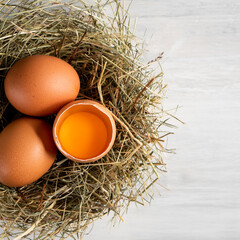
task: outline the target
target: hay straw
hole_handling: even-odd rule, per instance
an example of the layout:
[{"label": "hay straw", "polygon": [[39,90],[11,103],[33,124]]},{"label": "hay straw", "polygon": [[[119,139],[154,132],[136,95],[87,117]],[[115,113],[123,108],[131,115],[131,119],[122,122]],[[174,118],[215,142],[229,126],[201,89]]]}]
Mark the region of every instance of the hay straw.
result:
[{"label": "hay straw", "polygon": [[[0,122],[1,130],[10,122],[21,115],[8,103],[3,90],[3,81],[9,68],[18,60],[28,55],[45,54],[59,57],[69,62],[77,71],[81,80],[81,88],[78,99],[86,98],[98,100],[110,109],[116,121],[117,129],[117,135],[115,143],[109,154],[97,162],[85,164],[76,163],[65,158],[59,154],[55,163],[49,171],[39,180],[29,185],[19,188],[10,188],[0,184],[0,225],[4,231],[0,236],[7,239],[11,237],[37,239],[51,239],[57,236],[64,239],[70,236],[74,239],[83,235],[89,225],[100,218],[112,212],[115,218],[123,221],[123,215],[131,202],[143,205],[151,200],[153,192],[152,188],[159,179],[159,173],[167,171],[163,159],[164,152],[169,152],[163,145],[164,140],[170,133],[167,129],[173,126],[167,121],[172,117],[163,111],[162,102],[165,92],[165,86],[162,78],[164,73],[154,74],[149,66],[162,56],[144,65],[142,61],[142,48],[131,30],[132,26],[128,12],[119,1],[99,1],[93,6],[89,6],[82,1],[73,1],[69,3],[58,1],[13,1],[7,0],[0,3],[0,81],[1,85],[0,110]],[[46,119],[52,123],[54,116],[50,116]]]}]

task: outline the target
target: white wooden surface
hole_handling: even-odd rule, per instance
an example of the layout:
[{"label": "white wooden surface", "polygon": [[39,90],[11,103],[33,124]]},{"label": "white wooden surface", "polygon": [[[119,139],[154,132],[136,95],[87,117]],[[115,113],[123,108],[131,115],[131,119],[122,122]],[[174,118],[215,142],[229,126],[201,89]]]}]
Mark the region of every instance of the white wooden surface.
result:
[{"label": "white wooden surface", "polygon": [[[165,52],[163,63],[165,74],[165,80],[168,85],[168,98],[165,105],[170,108],[178,105],[183,106],[178,112],[178,116],[188,124],[184,125],[178,124],[179,128],[174,136],[169,137],[168,147],[177,147],[177,154],[169,156],[167,160],[169,173],[162,177],[161,181],[170,191],[162,190],[162,197],[156,195],[150,206],[136,208],[132,206],[125,218],[125,222],[112,228],[108,218],[98,221],[91,232],[85,239],[90,240],[162,240],[216,240],[229,240],[240,239],[240,112],[240,75],[239,71],[240,59],[240,1],[236,0],[134,0],[130,11],[133,18],[138,16],[137,35],[142,37],[146,29],[147,31],[145,38],[148,43],[146,56],[148,60],[155,57],[161,52]],[[127,0],[126,4],[131,1]]]}]

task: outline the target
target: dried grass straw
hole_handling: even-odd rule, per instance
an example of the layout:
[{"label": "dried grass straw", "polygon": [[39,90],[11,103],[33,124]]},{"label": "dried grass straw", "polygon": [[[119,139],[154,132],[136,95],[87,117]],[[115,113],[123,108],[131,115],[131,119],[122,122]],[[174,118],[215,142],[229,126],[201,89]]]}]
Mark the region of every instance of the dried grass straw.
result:
[{"label": "dried grass straw", "polygon": [[[131,202],[143,205],[151,200],[153,193],[152,188],[159,178],[159,173],[166,170],[162,155],[167,151],[162,144],[166,136],[172,133],[166,130],[173,126],[167,122],[171,116],[162,109],[162,100],[164,96],[165,88],[162,79],[163,73],[159,67],[159,74],[153,74],[150,66],[155,60],[145,65],[142,62],[142,48],[131,31],[132,27],[129,16],[128,11],[120,1],[98,1],[92,7],[81,1],[77,1],[65,3],[61,1],[16,1],[6,0],[0,2],[0,81],[1,85],[0,108],[0,130],[15,118],[22,116],[8,102],[4,94],[3,82],[7,72],[14,62],[28,55],[43,54],[57,56],[69,62],[79,73],[81,81],[81,88],[78,98],[96,99],[109,108],[112,112],[117,124],[117,137],[114,146],[107,156],[96,162],[87,164],[76,163],[65,158],[59,154],[53,167],[40,179],[32,184],[19,188],[8,188],[0,183],[0,225],[2,231],[0,238],[9,239],[13,237],[17,239],[52,239],[57,236],[64,239],[70,236],[75,239],[82,236],[89,225],[110,212],[114,213],[112,218],[123,220],[122,215],[127,209]],[[54,115],[47,118],[52,123]]]}]

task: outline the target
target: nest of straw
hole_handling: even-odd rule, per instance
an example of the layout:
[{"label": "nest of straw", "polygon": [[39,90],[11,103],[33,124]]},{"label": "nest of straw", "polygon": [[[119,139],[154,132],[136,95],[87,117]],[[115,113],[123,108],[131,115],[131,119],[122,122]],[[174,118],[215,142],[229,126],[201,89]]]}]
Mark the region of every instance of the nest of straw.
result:
[{"label": "nest of straw", "polygon": [[[88,225],[112,211],[112,218],[123,220],[122,216],[132,201],[143,205],[151,200],[153,192],[152,188],[159,178],[159,173],[166,171],[163,156],[164,152],[169,151],[163,146],[164,138],[173,132],[166,130],[172,126],[167,120],[172,117],[162,109],[162,101],[166,90],[162,80],[162,70],[154,74],[150,67],[153,62],[161,57],[143,65],[142,56],[143,49],[134,36],[128,12],[119,1],[99,1],[91,7],[82,1],[67,3],[59,1],[1,1],[0,6],[0,92],[0,131],[12,120],[21,116],[8,102],[4,94],[3,87],[4,79],[9,68],[18,60],[28,55],[45,54],[59,57],[70,63],[77,71],[81,80],[81,88],[77,99],[85,98],[97,100],[109,108],[116,120],[117,134],[115,144],[109,153],[103,158],[96,162],[86,164],[76,163],[67,159],[63,155],[59,154],[52,168],[39,180],[29,185],[19,188],[10,188],[0,184],[0,225],[2,229],[1,238],[15,237],[19,239],[28,238],[33,239],[51,239],[57,236],[61,238],[82,236]],[[46,117],[51,124],[55,116]]]}]

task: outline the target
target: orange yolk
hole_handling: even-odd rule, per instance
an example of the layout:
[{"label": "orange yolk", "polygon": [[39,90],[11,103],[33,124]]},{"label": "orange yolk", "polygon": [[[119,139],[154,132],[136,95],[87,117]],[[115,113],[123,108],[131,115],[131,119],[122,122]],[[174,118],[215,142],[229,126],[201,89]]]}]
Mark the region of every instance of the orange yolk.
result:
[{"label": "orange yolk", "polygon": [[100,154],[105,150],[107,142],[107,129],[103,121],[97,116],[89,112],[79,112],[71,115],[66,118],[63,122],[59,130],[59,139],[63,149],[68,153],[73,156],[80,159],[87,159],[98,156]]}]

